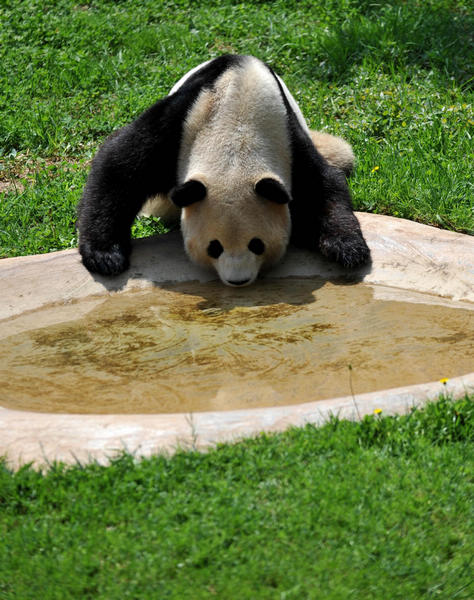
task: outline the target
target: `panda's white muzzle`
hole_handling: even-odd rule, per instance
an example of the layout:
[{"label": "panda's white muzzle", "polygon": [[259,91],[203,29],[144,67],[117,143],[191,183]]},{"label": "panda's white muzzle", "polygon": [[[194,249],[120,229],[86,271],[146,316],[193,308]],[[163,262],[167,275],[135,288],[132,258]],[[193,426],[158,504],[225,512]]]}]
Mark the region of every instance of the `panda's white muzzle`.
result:
[{"label": "panda's white muzzle", "polygon": [[260,268],[262,262],[261,258],[250,252],[246,252],[237,255],[224,252],[215,262],[215,266],[220,278],[224,284],[234,287],[240,287],[251,284],[257,278]]}]

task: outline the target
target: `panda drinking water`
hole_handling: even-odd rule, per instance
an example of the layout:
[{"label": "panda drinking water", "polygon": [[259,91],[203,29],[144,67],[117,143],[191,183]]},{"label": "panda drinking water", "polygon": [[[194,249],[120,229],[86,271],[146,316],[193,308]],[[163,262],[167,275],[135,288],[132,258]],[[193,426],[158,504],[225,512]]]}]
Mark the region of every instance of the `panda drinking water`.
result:
[{"label": "panda drinking water", "polygon": [[192,69],[173,87],[169,95],[157,102],[131,123],[111,135],[103,144],[94,158],[78,211],[79,249],[83,263],[91,272],[113,276],[128,269],[131,250],[131,224],[140,210],[159,216],[174,214],[180,218],[185,249],[189,257],[198,264],[214,267],[223,283],[234,287],[252,284],[261,270],[275,264],[284,254],[289,243],[317,251],[347,268],[354,268],[369,262],[370,254],[353,211],[345,175],[352,169],[354,159],[350,145],[340,138],[309,130],[298,106],[283,82],[266,64],[251,56],[223,55]]}]

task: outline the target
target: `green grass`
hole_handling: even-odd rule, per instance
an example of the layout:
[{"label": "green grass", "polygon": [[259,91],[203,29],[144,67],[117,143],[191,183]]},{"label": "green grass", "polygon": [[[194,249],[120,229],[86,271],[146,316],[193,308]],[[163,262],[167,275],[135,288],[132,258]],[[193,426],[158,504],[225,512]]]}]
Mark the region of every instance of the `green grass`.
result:
[{"label": "green grass", "polygon": [[[362,210],[394,215],[465,232],[474,233],[474,199],[471,176],[473,156],[472,69],[474,54],[470,40],[474,24],[474,13],[468,0],[393,1],[377,3],[367,0],[335,0],[323,2],[289,0],[236,2],[231,0],[210,1],[164,0],[131,1],[5,0],[0,4],[0,225],[0,257],[51,251],[76,245],[75,212],[90,160],[102,140],[113,130],[125,124],[169,90],[173,83],[190,68],[224,52],[251,53],[270,63],[285,80],[312,126],[344,136],[354,145],[359,165],[351,182],[355,206]],[[140,236],[163,230],[158,223],[147,221],[137,223],[133,235]]]},{"label": "green grass", "polygon": [[[191,452],[137,461],[124,454],[107,467],[54,465],[45,473],[26,466],[15,473],[0,462],[0,599],[193,599],[207,598],[238,599],[472,599],[474,397],[453,403],[444,399],[408,416],[391,418],[368,417],[358,424],[335,419],[321,429],[309,427],[222,446],[206,454]],[[313,128],[326,129],[350,140],[359,159],[351,184],[356,208],[406,218],[474,234],[472,77],[474,13],[468,0],[388,1],[357,0],[297,1],[142,1],[2,0],[0,10],[0,257],[52,251],[76,245],[75,211],[91,158],[104,138],[166,93],[180,76],[200,62],[228,51],[256,55],[271,64],[287,83]],[[159,221],[141,219],[133,226],[136,237],[164,230]]]},{"label": "green grass", "polygon": [[356,423],[334,419],[322,428],[307,427],[276,435],[265,435],[233,445],[222,445],[207,453],[179,452],[171,458],[159,457],[137,461],[125,454],[108,466],[54,466],[44,474],[26,466],[15,473],[0,465],[0,598],[5,599],[175,599],[221,598],[226,600],[265,599],[388,599],[392,600],[447,599],[466,600],[474,595],[472,571],[473,542],[474,404],[468,397],[454,403],[444,398],[404,417],[367,417]]}]

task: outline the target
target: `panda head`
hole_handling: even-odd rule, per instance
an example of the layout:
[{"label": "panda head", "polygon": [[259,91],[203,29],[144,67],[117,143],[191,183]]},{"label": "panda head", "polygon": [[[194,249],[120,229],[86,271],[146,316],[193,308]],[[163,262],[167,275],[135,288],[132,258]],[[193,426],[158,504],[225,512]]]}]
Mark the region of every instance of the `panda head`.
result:
[{"label": "panda head", "polygon": [[193,261],[201,265],[214,267],[223,283],[230,286],[238,287],[251,284],[257,277],[261,269],[268,267],[277,262],[284,255],[289,240],[291,223],[288,205],[290,197],[282,182],[273,175],[265,174],[255,180],[234,180],[230,174],[228,181],[215,182],[209,181],[203,175],[196,175],[174,188],[170,194],[171,200],[182,209],[181,216],[181,224],[186,252]]}]

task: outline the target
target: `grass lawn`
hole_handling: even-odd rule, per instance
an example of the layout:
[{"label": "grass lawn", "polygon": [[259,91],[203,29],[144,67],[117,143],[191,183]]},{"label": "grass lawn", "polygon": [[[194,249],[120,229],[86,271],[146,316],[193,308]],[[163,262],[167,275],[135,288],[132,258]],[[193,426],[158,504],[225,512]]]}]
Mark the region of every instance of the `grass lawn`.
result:
[{"label": "grass lawn", "polygon": [[[404,418],[367,417],[360,424],[334,420],[320,430],[310,427],[223,446],[205,454],[190,452],[138,461],[125,454],[108,467],[55,465],[45,473],[26,467],[14,473],[0,462],[0,599],[198,599],[202,598],[243,599],[464,599],[473,598],[473,474],[474,410],[472,397],[453,403],[443,399]],[[281,75],[299,103],[311,127],[341,135],[352,143],[359,163],[350,183],[356,209],[403,217],[463,232],[474,233],[472,76],[474,13],[469,0],[325,0],[232,1],[144,0],[140,1],[2,0],[0,10],[0,257],[46,252],[76,246],[75,211],[91,158],[102,140],[162,96],[191,67],[226,52],[253,54],[265,60]],[[134,226],[135,237],[164,230],[157,219],[139,219]]]},{"label": "grass lawn", "polygon": [[227,600],[279,599],[370,600],[469,599],[474,596],[473,563],[474,402],[465,399],[453,403],[443,399],[405,417],[367,417],[360,423],[334,420],[320,429],[309,426],[276,435],[265,435],[233,445],[222,445],[208,453],[182,452],[170,458],[156,457],[136,462],[127,454],[106,467],[94,465],[67,468],[57,465],[44,474],[27,467],[13,473],[0,465],[0,598],[30,599],[184,599],[219,598]]}]

